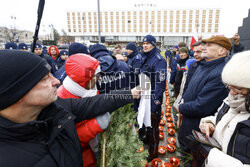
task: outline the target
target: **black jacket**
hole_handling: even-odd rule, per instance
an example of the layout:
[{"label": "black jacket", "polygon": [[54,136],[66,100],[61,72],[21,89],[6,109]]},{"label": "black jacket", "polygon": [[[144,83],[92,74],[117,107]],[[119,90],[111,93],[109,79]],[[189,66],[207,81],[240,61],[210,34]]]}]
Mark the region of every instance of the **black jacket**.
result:
[{"label": "black jacket", "polygon": [[82,152],[80,142],[76,131],[75,124],[84,120],[92,118],[109,111],[113,111],[122,106],[131,102],[131,100],[127,100],[109,95],[109,99],[103,95],[100,95],[81,99],[59,99],[44,109],[43,109],[38,118],[38,120],[25,123],[15,123],[0,116],[0,166],[3,167],[73,167],[79,167],[83,165],[82,158]]}]

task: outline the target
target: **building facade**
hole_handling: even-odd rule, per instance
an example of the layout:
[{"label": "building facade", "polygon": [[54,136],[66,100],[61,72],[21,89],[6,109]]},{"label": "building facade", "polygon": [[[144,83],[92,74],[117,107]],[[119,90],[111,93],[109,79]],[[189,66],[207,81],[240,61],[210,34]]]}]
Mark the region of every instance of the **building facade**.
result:
[{"label": "building facade", "polygon": [[[215,35],[219,33],[220,14],[221,10],[218,8],[196,9],[153,9],[147,10],[138,8],[138,10],[108,10],[100,12],[100,26],[101,34],[105,39],[106,42],[129,42],[131,41],[138,42],[142,40],[143,36],[150,34],[156,36],[157,40],[163,45],[171,46],[176,44],[181,41],[189,43],[192,36],[196,35],[196,36],[200,35],[207,36]],[[98,15],[97,11],[69,11],[67,14],[67,27],[69,35],[75,36],[76,41],[88,40],[94,42],[98,42]]]},{"label": "building facade", "polygon": [[0,27],[0,44],[4,44],[10,41],[21,43],[22,42],[29,44],[30,43],[33,41],[33,32],[29,31],[15,29],[11,29],[6,27]]}]

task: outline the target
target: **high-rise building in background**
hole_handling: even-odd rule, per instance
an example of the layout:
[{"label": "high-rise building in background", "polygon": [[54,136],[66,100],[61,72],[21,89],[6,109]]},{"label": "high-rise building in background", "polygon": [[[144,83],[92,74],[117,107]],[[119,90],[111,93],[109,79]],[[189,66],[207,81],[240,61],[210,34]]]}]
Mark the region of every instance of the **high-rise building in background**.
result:
[{"label": "high-rise building in background", "polygon": [[[139,6],[137,11],[135,8],[132,10],[102,10],[100,14],[100,25],[102,37],[105,37],[105,42],[117,42],[124,43],[132,41],[136,42],[140,42],[145,35],[150,34],[156,36],[157,40],[161,42],[162,46],[171,46],[176,45],[179,41],[184,41],[188,43],[191,41],[192,36],[205,36],[205,37],[219,34],[220,20],[220,15],[221,9],[217,8],[195,9],[158,9],[154,8],[147,10],[144,8],[140,9]],[[98,42],[98,15],[97,11],[67,11],[67,26],[68,34],[74,36],[76,41],[80,42],[84,40],[88,40],[92,42]],[[145,5],[149,4],[135,4],[135,6]]]}]

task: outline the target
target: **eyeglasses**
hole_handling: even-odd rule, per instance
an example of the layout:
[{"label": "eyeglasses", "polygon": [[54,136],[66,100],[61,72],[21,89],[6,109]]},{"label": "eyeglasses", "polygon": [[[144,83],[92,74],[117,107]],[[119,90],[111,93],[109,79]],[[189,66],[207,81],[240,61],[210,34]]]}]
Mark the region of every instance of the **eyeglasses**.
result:
[{"label": "eyeglasses", "polygon": [[229,91],[231,90],[236,93],[238,94],[242,94],[242,90],[245,88],[238,88],[233,86],[227,85],[226,84],[226,88],[230,90]]}]

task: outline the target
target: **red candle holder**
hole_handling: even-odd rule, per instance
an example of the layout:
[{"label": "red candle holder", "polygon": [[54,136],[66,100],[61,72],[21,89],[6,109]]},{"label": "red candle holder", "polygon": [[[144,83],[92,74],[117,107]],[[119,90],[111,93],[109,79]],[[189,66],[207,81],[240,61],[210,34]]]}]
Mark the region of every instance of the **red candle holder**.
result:
[{"label": "red candle holder", "polygon": [[171,153],[175,152],[176,146],[172,144],[167,144],[166,147],[167,151]]},{"label": "red candle holder", "polygon": [[176,139],[173,137],[169,137],[167,140],[167,141],[169,144],[173,144],[173,146],[176,142]]},{"label": "red candle holder", "polygon": [[157,167],[162,165],[162,163],[161,159],[157,158],[154,158],[152,161],[152,167]]},{"label": "red candle holder", "polygon": [[163,126],[159,126],[159,131],[161,131],[161,133],[164,129],[164,127]]},{"label": "red candle holder", "polygon": [[158,146],[158,153],[161,155],[165,155],[167,150],[166,147],[162,146]]},{"label": "red candle holder", "polygon": [[159,132],[159,139],[162,140],[164,139],[164,133],[163,132]]},{"label": "red candle holder", "polygon": [[175,134],[175,130],[172,128],[168,128],[167,131],[169,135],[173,136]]},{"label": "red candle holder", "polygon": [[166,118],[167,122],[173,122],[173,118],[172,117],[168,117]]},{"label": "red candle holder", "polygon": [[171,157],[170,159],[170,163],[174,166],[172,167],[179,167],[180,163],[180,160],[176,157]]},{"label": "red candle holder", "polygon": [[165,125],[166,121],[162,119],[160,121],[160,125],[163,126]]},{"label": "red candle holder", "polygon": [[167,124],[166,122],[166,126],[169,128],[174,128],[174,124],[172,122],[168,122]]}]

